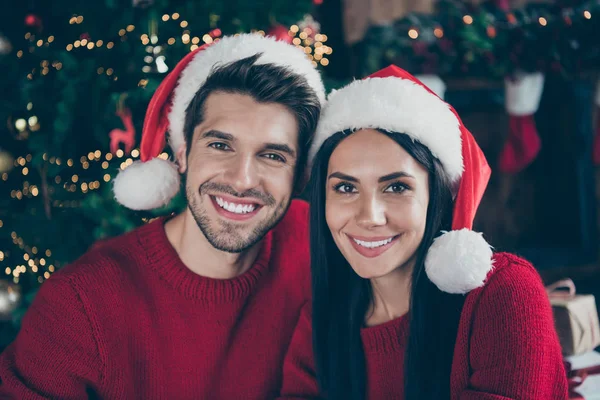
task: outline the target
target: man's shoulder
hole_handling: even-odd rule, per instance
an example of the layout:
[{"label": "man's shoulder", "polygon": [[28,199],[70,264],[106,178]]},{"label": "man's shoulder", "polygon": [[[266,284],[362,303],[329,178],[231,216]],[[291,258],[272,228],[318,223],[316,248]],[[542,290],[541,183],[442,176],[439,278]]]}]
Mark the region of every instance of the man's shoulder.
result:
[{"label": "man's shoulder", "polygon": [[54,276],[61,279],[82,285],[88,288],[94,286],[101,285],[128,274],[128,272],[133,270],[142,263],[141,258],[145,257],[145,253],[139,239],[139,230],[149,229],[145,225],[119,236],[107,239],[99,240],[85,253],[73,262],[57,271]]},{"label": "man's shoulder", "polygon": [[273,231],[273,248],[271,258],[272,262],[280,283],[289,288],[288,295],[296,293],[303,302],[308,298],[310,290],[310,256],[309,247],[308,214],[309,208],[307,202],[300,200],[294,200],[291,205],[286,215]]},{"label": "man's shoulder", "polygon": [[298,199],[293,199],[286,214],[274,229],[275,235],[278,239],[289,240],[302,240],[308,242],[309,205],[306,201]]}]

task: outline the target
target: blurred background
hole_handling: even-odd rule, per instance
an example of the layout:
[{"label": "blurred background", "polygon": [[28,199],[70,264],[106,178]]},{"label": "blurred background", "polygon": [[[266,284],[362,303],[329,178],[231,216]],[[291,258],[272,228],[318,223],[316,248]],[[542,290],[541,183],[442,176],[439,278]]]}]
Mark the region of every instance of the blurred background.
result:
[{"label": "blurred background", "polygon": [[497,250],[514,251],[534,262],[546,282],[567,276],[574,278],[580,291],[600,292],[600,268],[598,264],[599,189],[596,165],[600,165],[600,145],[598,72],[600,65],[600,1],[551,1],[317,0],[53,0],[4,1],[0,13],[0,306],[0,350],[15,337],[21,319],[42,282],[101,240],[126,232],[158,216],[178,211],[184,203],[181,197],[163,209],[150,212],[129,212],[112,199],[111,179],[140,156],[138,149],[146,106],[158,84],[187,52],[230,34],[255,31],[292,43],[304,50],[322,72],[328,91],[393,63],[419,75],[433,90],[455,107],[484,150],[494,172],[474,227],[484,233]]}]

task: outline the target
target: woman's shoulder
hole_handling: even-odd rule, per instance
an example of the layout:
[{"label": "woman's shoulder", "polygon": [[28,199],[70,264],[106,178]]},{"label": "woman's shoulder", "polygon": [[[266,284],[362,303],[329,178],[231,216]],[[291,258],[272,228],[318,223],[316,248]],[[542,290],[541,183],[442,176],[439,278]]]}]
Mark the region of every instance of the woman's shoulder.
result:
[{"label": "woman's shoulder", "polygon": [[542,280],[538,272],[530,262],[519,256],[514,254],[504,252],[494,253],[493,260],[493,268],[488,274],[483,286],[477,290],[480,292],[501,289],[512,291],[528,290],[534,287],[543,288]]},{"label": "woman's shoulder", "polygon": [[540,312],[546,314],[550,308],[548,298],[540,275],[530,262],[514,254],[502,253],[494,253],[493,263],[494,267],[487,276],[483,286],[472,291],[467,297],[465,305],[471,305],[472,311],[491,319],[495,315],[508,313],[514,316],[515,313],[524,313],[523,317],[535,315]]},{"label": "woman's shoulder", "polygon": [[[566,399],[566,374],[563,367],[561,349],[555,329],[551,306],[540,276],[531,263],[513,254],[497,253],[494,257],[494,270],[490,272],[484,285],[470,293],[465,300],[457,338],[456,357],[455,367],[469,375],[470,390],[479,393],[492,393],[501,394],[507,398],[548,399]],[[502,393],[498,393],[499,387]]]}]

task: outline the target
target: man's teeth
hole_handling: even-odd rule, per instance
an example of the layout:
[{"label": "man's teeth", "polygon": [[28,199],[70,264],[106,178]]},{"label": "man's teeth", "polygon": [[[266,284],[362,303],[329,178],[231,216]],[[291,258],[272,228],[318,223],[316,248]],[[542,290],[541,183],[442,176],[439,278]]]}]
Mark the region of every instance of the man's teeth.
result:
[{"label": "man's teeth", "polygon": [[247,204],[245,205],[228,202],[219,197],[215,197],[217,204],[222,208],[230,212],[240,214],[250,213],[255,210],[255,205],[251,204]]},{"label": "man's teeth", "polygon": [[374,248],[382,246],[387,244],[391,242],[393,238],[393,237],[387,238],[389,239],[378,241],[372,242],[368,242],[356,239],[353,238],[354,241],[361,246],[368,248]]}]

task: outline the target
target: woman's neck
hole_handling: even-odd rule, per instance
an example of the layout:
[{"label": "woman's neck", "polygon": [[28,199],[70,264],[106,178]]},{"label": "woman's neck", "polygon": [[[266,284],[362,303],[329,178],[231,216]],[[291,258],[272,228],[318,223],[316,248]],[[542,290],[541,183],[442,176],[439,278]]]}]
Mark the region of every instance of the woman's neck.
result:
[{"label": "woman's neck", "polygon": [[381,277],[371,279],[372,297],[372,301],[364,321],[366,326],[373,326],[382,324],[405,315],[409,311],[411,287],[412,273],[414,266],[414,261],[406,265],[397,268],[388,274]]}]

